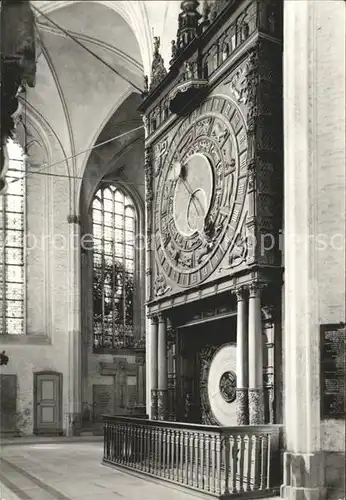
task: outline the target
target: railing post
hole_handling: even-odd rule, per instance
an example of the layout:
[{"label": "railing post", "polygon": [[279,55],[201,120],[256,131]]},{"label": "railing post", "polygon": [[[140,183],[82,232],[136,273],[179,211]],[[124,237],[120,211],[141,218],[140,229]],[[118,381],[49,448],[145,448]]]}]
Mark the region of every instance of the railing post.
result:
[{"label": "railing post", "polygon": [[224,458],[223,461],[225,469],[224,483],[224,487],[222,492],[221,493],[225,495],[229,495],[229,483],[230,461],[230,436],[226,433],[227,434],[222,436],[221,447],[223,454]]},{"label": "railing post", "polygon": [[216,444],[215,448],[216,456],[216,487],[215,492],[219,494],[221,491],[221,438],[220,434],[216,434]]},{"label": "railing post", "polygon": [[207,433],[205,443],[206,441],[206,475],[207,487],[207,491],[211,491],[210,474],[210,435],[211,434]]}]

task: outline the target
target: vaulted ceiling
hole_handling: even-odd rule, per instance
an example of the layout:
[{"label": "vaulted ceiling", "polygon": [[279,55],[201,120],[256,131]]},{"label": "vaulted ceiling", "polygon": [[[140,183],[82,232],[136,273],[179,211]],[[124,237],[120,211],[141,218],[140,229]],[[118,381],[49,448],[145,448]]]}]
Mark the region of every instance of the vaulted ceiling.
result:
[{"label": "vaulted ceiling", "polygon": [[[66,157],[70,157],[93,146],[107,123],[121,105],[133,93],[140,93],[143,86],[143,75],[150,73],[153,33],[161,37],[162,53],[166,55],[166,62],[169,62],[170,42],[176,34],[180,1],[159,1],[155,0],[141,1],[59,1],[31,1],[36,18],[41,48],[37,63],[36,87],[27,90],[28,112],[33,111],[58,139]],[[91,151],[73,158],[71,166],[75,173],[82,174]]]}]

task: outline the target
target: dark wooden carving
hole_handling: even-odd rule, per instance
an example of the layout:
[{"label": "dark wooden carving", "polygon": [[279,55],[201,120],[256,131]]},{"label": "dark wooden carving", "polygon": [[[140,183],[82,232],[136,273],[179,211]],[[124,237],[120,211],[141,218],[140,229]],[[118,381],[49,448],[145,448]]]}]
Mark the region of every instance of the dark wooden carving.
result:
[{"label": "dark wooden carving", "polygon": [[160,37],[154,36],[154,50],[152,66],[151,75],[150,87],[150,91],[157,87],[160,83],[165,77],[167,73],[165,68],[163,59],[159,51],[160,47]]},{"label": "dark wooden carving", "polygon": [[206,425],[219,425],[218,421],[215,418],[211,410],[207,387],[209,370],[210,364],[213,357],[219,346],[211,345],[206,345],[200,352],[200,394],[202,413],[202,423]]},{"label": "dark wooden carving", "polygon": [[[152,250],[151,268],[156,269],[151,288],[153,301],[164,301],[172,295],[186,293],[213,281],[229,280],[231,288],[239,277],[254,272],[265,275],[265,280],[280,279],[281,256],[280,251],[282,216],[282,13],[281,2],[266,0],[260,2],[245,0],[238,2],[232,0],[223,2],[205,2],[201,11],[202,17],[197,13],[197,2],[183,2],[177,41],[172,44],[171,69],[158,86],[150,91],[140,108],[146,114],[147,140],[153,151]],[[199,159],[199,169],[203,171],[205,160],[212,166],[212,195],[200,221],[192,220],[192,212],[176,197],[181,183],[190,184],[190,163],[197,154]],[[195,227],[192,235],[186,226],[184,232],[173,210],[178,205],[186,208],[190,227]],[[196,206],[198,195],[193,195],[186,202],[191,207]],[[205,186],[192,186],[197,193],[206,192]]]}]

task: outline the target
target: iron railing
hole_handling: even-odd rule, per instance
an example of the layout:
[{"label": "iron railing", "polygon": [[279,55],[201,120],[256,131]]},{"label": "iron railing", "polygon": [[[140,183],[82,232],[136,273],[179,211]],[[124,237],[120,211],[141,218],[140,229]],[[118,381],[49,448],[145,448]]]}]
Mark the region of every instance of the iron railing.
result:
[{"label": "iron railing", "polygon": [[238,496],[255,497],[264,497],[278,495],[282,474],[280,446],[281,426],[276,425],[221,427],[137,419],[129,417],[104,416],[104,450],[103,463],[124,468],[168,481],[220,498]]}]

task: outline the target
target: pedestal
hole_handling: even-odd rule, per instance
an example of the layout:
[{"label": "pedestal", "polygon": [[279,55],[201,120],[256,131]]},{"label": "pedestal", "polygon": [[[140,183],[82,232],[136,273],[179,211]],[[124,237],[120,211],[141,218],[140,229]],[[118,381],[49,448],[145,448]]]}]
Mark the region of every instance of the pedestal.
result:
[{"label": "pedestal", "polygon": [[150,416],[152,420],[157,420],[158,418],[158,393],[157,389],[151,389],[150,406],[151,415]]},{"label": "pedestal", "polygon": [[158,416],[158,420],[167,420],[168,418],[168,391],[166,390],[158,390],[157,393],[157,400]]},{"label": "pedestal", "polygon": [[137,396],[136,398],[137,402],[137,406],[142,407],[146,406],[145,405],[145,352],[141,353],[137,353],[136,355],[137,375],[136,374],[137,382]]},{"label": "pedestal", "polygon": [[236,392],[237,412],[237,425],[248,425],[249,421],[249,410],[248,393],[248,389],[241,388],[237,388]]},{"label": "pedestal", "polygon": [[323,485],[325,484],[325,466],[324,453],[320,452],[314,453],[294,453],[286,452],[284,455],[284,483],[281,487],[280,493],[282,497],[291,500],[319,500],[326,497],[326,489]]}]

